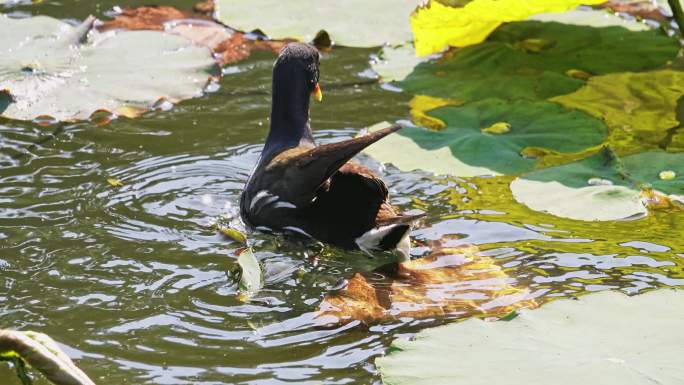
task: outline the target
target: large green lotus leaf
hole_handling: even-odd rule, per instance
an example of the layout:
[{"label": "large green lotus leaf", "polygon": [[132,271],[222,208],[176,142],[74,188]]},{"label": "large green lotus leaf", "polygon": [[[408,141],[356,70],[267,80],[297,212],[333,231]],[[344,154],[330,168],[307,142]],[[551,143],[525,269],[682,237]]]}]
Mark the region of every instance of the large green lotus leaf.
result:
[{"label": "large green lotus leaf", "polygon": [[[607,129],[603,123],[579,111],[570,111],[552,103],[541,101],[509,102],[497,99],[488,99],[459,106],[448,106],[435,109],[430,115],[445,122],[447,128],[437,131],[428,130],[418,127],[407,127],[369,147],[365,152],[381,162],[391,163],[403,170],[421,169],[437,173],[464,176],[515,174],[531,170],[537,160],[523,157],[520,152],[527,147],[540,147],[559,152],[568,153],[577,152],[601,143],[607,134]],[[503,133],[488,132],[497,127],[503,127]]]},{"label": "large green lotus leaf", "polygon": [[197,47],[182,37],[153,31],[136,31],[100,34],[90,30],[94,19],[90,18],[78,27],[44,16],[21,19],[13,19],[0,14],[0,89],[8,89],[14,100],[3,112],[3,116],[15,119],[31,119],[40,115],[48,115],[59,120],[87,119],[95,110],[104,109],[127,115],[147,109],[153,103],[162,98],[173,102],[201,95],[215,63],[208,48]]},{"label": "large green lotus leaf", "polygon": [[678,101],[684,94],[684,72],[668,70],[662,70],[642,73],[620,73],[590,78],[586,85],[573,93],[552,98],[551,101],[559,103],[569,108],[579,109],[604,120],[611,129],[611,145],[620,152],[624,149],[668,147],[670,138],[668,131],[681,125],[676,116]]},{"label": "large green lotus leaf", "polygon": [[380,46],[387,43],[392,44],[404,43],[413,40],[408,17],[420,2],[419,0],[376,0],[372,1],[354,0],[327,1],[307,0],[288,1],[274,0],[216,0],[215,8],[218,19],[230,27],[247,32],[259,29],[273,39],[295,38],[304,41],[312,41],[319,31],[325,30],[337,45],[360,47]]},{"label": "large green lotus leaf", "polygon": [[[622,159],[623,168],[634,182],[638,184],[649,186],[656,190],[669,194],[681,195],[684,194],[684,153],[649,152],[628,156]],[[664,177],[660,174],[665,171],[674,171],[673,177]]]},{"label": "large green lotus leaf", "polygon": [[494,384],[559,385],[585,384],[590,385],[674,385],[684,383],[684,355],[678,353],[684,345],[684,329],[680,326],[684,315],[684,292],[677,290],[660,290],[632,297],[611,291],[583,296],[577,300],[565,299],[554,301],[535,310],[522,310],[513,320],[489,322],[474,318],[460,323],[424,330],[411,340],[398,340],[393,343],[393,351],[387,356],[375,360],[385,385],[490,385]]},{"label": "large green lotus leaf", "polygon": [[615,72],[638,71],[655,68],[674,58],[680,47],[677,41],[656,30],[636,32],[620,27],[597,28],[562,24],[553,22],[526,21],[502,26],[483,43],[451,52],[440,60],[418,65],[410,76],[398,84],[405,90],[414,93],[442,97],[457,98],[469,101],[493,97],[515,100],[524,99],[544,99],[573,92],[584,84],[583,76],[570,76],[576,74],[597,75]]},{"label": "large green lotus leaf", "polygon": [[[591,221],[618,220],[646,215],[648,211],[642,200],[642,188],[649,187],[666,194],[679,195],[684,194],[684,153],[649,152],[628,156],[622,159],[618,158],[612,151],[605,150],[584,160],[566,165],[533,171],[522,176],[513,181],[510,186],[514,198],[532,209],[571,219]],[[664,178],[661,173],[670,171],[675,173],[672,178]]]}]

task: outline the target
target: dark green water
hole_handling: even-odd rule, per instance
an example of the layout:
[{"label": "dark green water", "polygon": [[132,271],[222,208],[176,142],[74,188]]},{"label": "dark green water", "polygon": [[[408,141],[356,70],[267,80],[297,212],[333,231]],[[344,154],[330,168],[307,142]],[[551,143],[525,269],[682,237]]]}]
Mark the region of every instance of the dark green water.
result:
[{"label": "dark green water", "polygon": [[[316,266],[308,261],[309,248],[269,236],[254,234],[255,250],[266,269],[265,287],[252,302],[239,302],[234,276],[236,246],[207,226],[218,218],[234,216],[239,193],[259,153],[268,126],[270,75],[273,55],[263,53],[237,65],[235,73],[223,77],[219,91],[178,105],[170,111],[149,113],[135,120],[120,119],[102,127],[87,123],[66,125],[54,138],[34,147],[56,128],[0,119],[0,327],[45,332],[57,339],[84,370],[99,384],[365,384],[380,382],[372,361],[385,351],[394,338],[407,337],[425,324],[440,324],[445,320],[411,320],[369,327],[354,323],[338,328],[313,327],[308,316],[340,279],[367,269],[373,262],[358,254],[330,249]],[[661,286],[684,286],[684,242],[681,236],[682,214],[657,213],[642,221],[598,224],[555,219],[515,204],[504,190],[506,178],[463,180],[376,168],[390,186],[396,204],[405,209],[421,208],[430,214],[423,228],[414,232],[419,242],[452,234],[478,246],[508,272],[513,286],[530,289],[530,297],[564,296],[615,287],[630,293]],[[384,90],[364,76],[372,50],[336,49],[321,62],[325,102],[311,109],[316,136],[323,141],[352,137],[361,128],[383,120],[407,119],[409,95]],[[101,17],[115,2],[68,1],[13,7],[4,11],[44,14],[65,18],[84,18],[89,12]],[[0,384],[19,384],[8,367],[0,364]],[[126,186],[114,189],[106,181],[110,176],[122,180]],[[192,2],[175,0],[166,3],[188,8]],[[139,3],[125,0],[118,5]]]}]

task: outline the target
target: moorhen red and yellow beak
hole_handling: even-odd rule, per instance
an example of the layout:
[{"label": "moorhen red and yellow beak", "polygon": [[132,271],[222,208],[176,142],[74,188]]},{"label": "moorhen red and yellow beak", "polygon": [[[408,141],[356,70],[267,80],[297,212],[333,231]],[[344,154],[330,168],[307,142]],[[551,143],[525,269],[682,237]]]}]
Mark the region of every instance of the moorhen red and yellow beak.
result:
[{"label": "moorhen red and yellow beak", "polygon": [[319,84],[317,82],[316,84],[312,93],[312,94],[314,98],[317,102],[322,102],[323,97],[321,89]]}]

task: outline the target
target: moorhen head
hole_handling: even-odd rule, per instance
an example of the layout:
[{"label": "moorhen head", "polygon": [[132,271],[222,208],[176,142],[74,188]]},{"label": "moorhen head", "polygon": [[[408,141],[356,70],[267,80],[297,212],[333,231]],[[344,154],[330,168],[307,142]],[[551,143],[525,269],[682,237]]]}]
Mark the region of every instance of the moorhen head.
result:
[{"label": "moorhen head", "polygon": [[299,145],[314,145],[314,143],[309,124],[309,102],[312,94],[319,102],[323,99],[319,84],[319,68],[320,56],[318,50],[311,45],[300,43],[292,43],[285,46],[280,53],[274,65],[272,83],[272,105],[270,121],[270,128],[261,159],[265,160],[281,150],[295,147]]},{"label": "moorhen head", "polygon": [[241,217],[248,226],[261,231],[283,233],[313,238],[346,249],[359,249],[368,252],[397,249],[405,260],[409,258],[410,244],[408,236],[413,223],[423,215],[401,215],[390,203],[386,184],[368,169],[350,160],[366,147],[401,128],[397,125],[341,142],[316,146],[309,124],[309,102],[312,96],[320,101],[322,96],[319,84],[319,53],[312,45],[301,43],[290,43],[283,48],[274,64],[273,73],[270,129],[261,156],[249,179],[241,196],[240,207]]}]

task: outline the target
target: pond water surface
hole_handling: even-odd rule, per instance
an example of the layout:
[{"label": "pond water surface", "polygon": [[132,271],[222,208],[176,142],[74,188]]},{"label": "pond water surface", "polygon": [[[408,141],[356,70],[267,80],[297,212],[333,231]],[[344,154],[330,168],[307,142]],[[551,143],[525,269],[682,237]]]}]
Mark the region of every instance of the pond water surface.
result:
[{"label": "pond water surface", "polygon": [[[234,216],[240,192],[259,153],[268,125],[272,54],[261,53],[230,68],[218,91],[177,105],[170,111],[149,112],[139,119],[120,119],[102,127],[91,123],[67,124],[52,137],[53,127],[0,119],[0,327],[46,332],[61,343],[84,371],[100,384],[379,384],[373,359],[385,352],[394,338],[407,338],[422,327],[450,321],[409,319],[369,327],[353,322],[345,326],[322,328],[309,325],[306,315],[315,310],[325,295],[355,272],[367,271],[374,262],[360,254],[328,248],[316,265],[309,259],[310,247],[255,233],[255,252],[267,270],[265,288],[249,303],[237,298],[235,245],[209,227],[217,218]],[[413,233],[418,243],[451,235],[477,247],[506,271],[513,286],[528,289],[530,297],[541,299],[614,288],[633,294],[655,287],[684,286],[684,241],[681,235],[684,215],[658,212],[638,221],[597,223],[563,220],[531,211],[511,200],[507,178],[460,179],[403,172],[362,159],[384,177],[391,189],[394,203],[406,210],[418,208],[429,213],[424,225]],[[410,96],[385,89],[368,78],[368,58],[375,50],[337,48],[323,58],[321,71],[325,102],[312,106],[312,124],[320,141],[338,140],[355,136],[361,128],[383,120],[407,119]],[[115,3],[67,0],[15,7],[10,11],[81,19],[89,12],[101,17]],[[0,384],[19,384],[7,365],[0,365]],[[105,179],[114,177],[126,185],[115,189]],[[165,3],[189,8],[189,1],[176,0]]]}]

